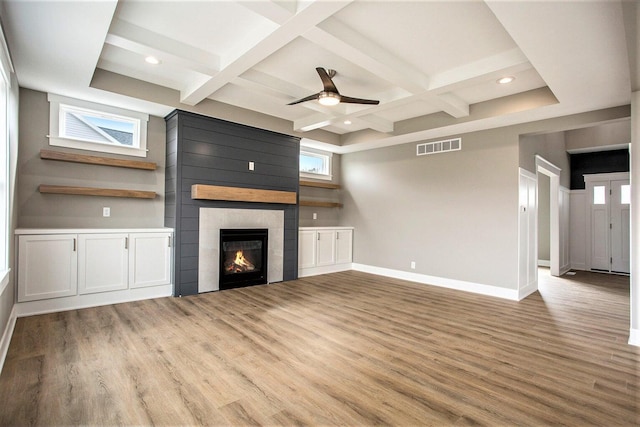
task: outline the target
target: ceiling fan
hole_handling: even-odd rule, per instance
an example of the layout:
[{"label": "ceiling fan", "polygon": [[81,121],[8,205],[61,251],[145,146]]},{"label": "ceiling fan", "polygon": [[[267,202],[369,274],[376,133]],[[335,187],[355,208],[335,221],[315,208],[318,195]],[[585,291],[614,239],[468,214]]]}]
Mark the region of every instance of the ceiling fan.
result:
[{"label": "ceiling fan", "polygon": [[327,70],[321,67],[317,67],[316,69],[323,83],[323,91],[317,93],[289,103],[288,105],[293,105],[311,100],[316,100],[321,104],[327,106],[337,105],[339,103],[364,104],[376,105],[380,104],[378,100],[370,100],[345,96],[340,94],[332,79],[336,75],[336,71],[331,69]]}]

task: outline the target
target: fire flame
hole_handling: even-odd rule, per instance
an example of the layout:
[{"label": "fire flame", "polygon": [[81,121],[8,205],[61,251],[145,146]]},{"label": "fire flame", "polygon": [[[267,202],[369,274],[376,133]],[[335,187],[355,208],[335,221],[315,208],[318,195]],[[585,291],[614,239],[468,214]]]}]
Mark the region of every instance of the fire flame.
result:
[{"label": "fire flame", "polygon": [[236,254],[234,261],[229,265],[227,267],[227,271],[240,272],[253,271],[256,267],[244,257],[243,251],[239,250]]}]

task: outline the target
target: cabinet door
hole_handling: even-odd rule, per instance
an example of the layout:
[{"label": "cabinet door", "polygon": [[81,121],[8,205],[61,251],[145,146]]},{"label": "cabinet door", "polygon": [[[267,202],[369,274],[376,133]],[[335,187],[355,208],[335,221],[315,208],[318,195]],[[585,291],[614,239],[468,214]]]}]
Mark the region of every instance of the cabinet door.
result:
[{"label": "cabinet door", "polygon": [[171,233],[131,233],[130,237],[129,260],[129,288],[136,288],[169,284],[171,283]]},{"label": "cabinet door", "polygon": [[78,259],[76,235],[68,235],[21,235],[18,239],[18,301],[21,302],[76,295],[77,291],[77,265]]},{"label": "cabinet door", "polygon": [[336,230],[317,230],[317,251],[316,266],[326,266],[335,264],[336,258]]},{"label": "cabinet door", "polygon": [[316,231],[312,230],[302,230],[299,234],[299,249],[298,253],[299,257],[298,264],[298,268],[302,269],[305,268],[311,268],[316,266]]},{"label": "cabinet door", "polygon": [[345,263],[352,263],[352,252],[353,230],[336,230],[336,264]]},{"label": "cabinet door", "polygon": [[78,284],[79,294],[84,294],[127,289],[128,269],[128,234],[80,234],[78,243]]}]

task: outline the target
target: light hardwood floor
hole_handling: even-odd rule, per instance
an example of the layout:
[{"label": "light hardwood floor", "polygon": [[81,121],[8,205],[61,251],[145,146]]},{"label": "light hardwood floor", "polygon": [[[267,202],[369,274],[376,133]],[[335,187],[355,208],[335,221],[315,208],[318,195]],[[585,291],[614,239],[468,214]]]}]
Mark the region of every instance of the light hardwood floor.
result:
[{"label": "light hardwood floor", "polygon": [[539,292],[518,303],[353,272],[318,276],[285,283],[225,291],[189,297],[150,300],[19,319],[0,380],[0,425],[114,425],[118,424],[157,425],[471,425],[640,425],[640,349],[627,344],[629,325],[629,278],[580,272],[575,277],[552,278],[543,270]]}]

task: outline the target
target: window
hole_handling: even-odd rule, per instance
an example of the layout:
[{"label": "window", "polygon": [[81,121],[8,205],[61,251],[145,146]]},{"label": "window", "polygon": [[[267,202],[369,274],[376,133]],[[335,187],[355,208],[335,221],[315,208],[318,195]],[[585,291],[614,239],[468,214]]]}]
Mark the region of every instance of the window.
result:
[{"label": "window", "polygon": [[332,172],[331,165],[332,153],[305,148],[300,151],[300,176],[304,177],[328,180],[332,180]]},{"label": "window", "polygon": [[15,86],[12,91],[11,78],[13,70],[3,33],[0,27],[0,295],[9,283],[9,261],[8,263],[10,238],[9,229],[10,182],[9,173],[10,169],[9,162],[10,135],[15,134],[13,127],[17,124],[17,113],[16,108],[17,104],[12,96],[13,92],[18,90]]},{"label": "window", "polygon": [[148,119],[148,115],[84,101],[49,94],[50,110],[50,145],[142,157],[146,157],[146,131]]},{"label": "window", "polygon": [[606,187],[604,186],[594,186],[593,189],[593,204],[596,205],[604,205],[606,201],[605,192]]},{"label": "window", "polygon": [[626,185],[621,185],[621,204],[630,204],[631,202],[631,198],[630,185],[628,184],[624,184]]}]

